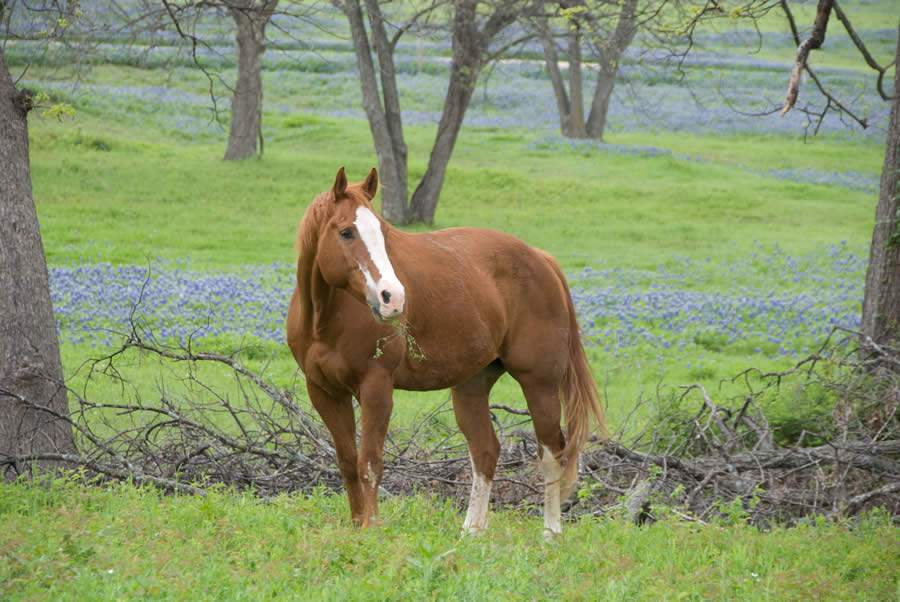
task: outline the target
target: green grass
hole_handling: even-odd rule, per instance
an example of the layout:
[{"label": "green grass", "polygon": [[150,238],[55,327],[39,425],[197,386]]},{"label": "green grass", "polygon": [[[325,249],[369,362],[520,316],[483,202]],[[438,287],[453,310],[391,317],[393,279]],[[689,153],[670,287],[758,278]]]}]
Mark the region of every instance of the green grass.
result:
[{"label": "green grass", "polygon": [[285,496],[266,502],[249,495],[217,491],[206,497],[161,496],[153,490],[126,485],[97,488],[60,480],[49,486],[0,484],[0,558],[0,597],[6,600],[223,599],[381,600],[386,599],[609,599],[614,600],[709,599],[767,600],[774,599],[894,600],[900,551],[895,529],[883,515],[875,514],[852,526],[826,523],[762,532],[749,526],[698,525],[668,520],[641,529],[619,518],[585,518],[565,526],[564,536],[551,545],[542,543],[540,518],[523,510],[494,513],[488,532],[479,538],[460,538],[461,513],[447,502],[423,496],[387,500],[383,505],[383,524],[363,532],[350,526],[343,497],[321,492],[308,496]]},{"label": "green grass", "polygon": [[[504,229],[554,254],[567,269],[609,263],[622,267],[653,268],[676,255],[698,258],[745,256],[756,243],[778,243],[789,252],[801,254],[840,240],[864,242],[870,234],[875,199],[869,195],[837,188],[778,181],[733,168],[732,164],[772,165],[772,158],[803,150],[812,155],[795,163],[798,167],[816,164],[827,170],[845,160],[861,171],[878,172],[880,148],[857,142],[859,152],[850,154],[841,141],[818,140],[811,150],[775,137],[668,138],[680,152],[696,152],[714,163],[698,163],[670,157],[647,158],[603,153],[558,152],[528,149],[526,133],[464,130],[448,174],[437,217],[437,228],[465,224]],[[92,259],[123,263],[143,263],[148,258],[177,259],[188,257],[197,268],[225,268],[247,264],[292,261],[296,223],[313,197],[328,187],[338,166],[346,165],[351,176],[361,178],[376,161],[365,122],[320,119],[312,131],[284,129],[268,144],[265,161],[220,162],[221,144],[189,144],[148,140],[132,128],[102,126],[94,116],[80,115],[74,124],[36,123],[33,128],[33,181],[50,264]],[[432,135],[429,128],[410,128],[411,177],[421,176]],[[76,141],[85,135],[110,146],[110,151],[96,150]],[[630,134],[621,139],[632,144],[660,137]]]},{"label": "green grass", "polygon": [[[773,136],[722,137],[633,133],[611,137],[610,142],[670,147],[676,153],[702,157],[705,163],[669,157],[633,157],[602,152],[552,151],[528,148],[533,136],[525,130],[463,129],[439,205],[436,226],[476,225],[504,230],[554,254],[569,273],[585,267],[646,271],[673,264],[681,257],[727,261],[776,244],[790,254],[810,254],[841,240],[861,249],[870,237],[875,197],[839,188],[795,183],[755,175],[738,166],[762,170],[776,166],[879,171],[880,146],[825,137],[810,143]],[[195,269],[236,270],[248,265],[293,262],[296,224],[312,197],[329,186],[338,166],[346,165],[351,177],[361,178],[376,162],[368,129],[363,121],[276,115],[267,120],[275,130],[263,161],[221,162],[222,141],[187,142],[81,111],[73,122],[32,120],[32,154],[34,189],[49,264],[64,265],[87,260],[131,264],[187,259]],[[698,346],[685,352],[614,357],[595,348],[589,351],[596,378],[606,392],[611,422],[616,426],[640,395],[650,395],[660,383],[716,382],[754,364],[764,368],[784,367],[786,361],[747,353],[743,346],[710,353]],[[279,385],[297,387],[296,367],[285,346],[267,344],[259,362]],[[446,398],[446,392],[419,394],[398,392],[394,423],[400,425]],[[407,127],[413,183],[423,172],[433,134],[430,127]],[[515,382],[505,377],[494,390],[495,401],[521,406],[521,394]],[[68,345],[62,351],[69,372],[97,351]],[[152,371],[136,368],[131,375],[145,394],[154,394],[158,379]],[[710,272],[694,286],[703,289],[721,287],[729,275]],[[686,360],[707,356],[688,369]]]},{"label": "green grass", "polygon": [[[880,175],[884,152],[882,145],[850,139],[835,140],[829,137],[809,137],[805,140],[800,137],[789,137],[773,135],[705,136],[681,132],[677,134],[658,132],[652,136],[652,144],[671,149],[674,153],[701,157],[707,161],[728,166],[741,166],[764,171],[772,168],[785,169],[815,169],[825,171],[851,171]],[[632,132],[615,135],[615,141],[625,144],[646,144],[650,142],[646,133]]]}]

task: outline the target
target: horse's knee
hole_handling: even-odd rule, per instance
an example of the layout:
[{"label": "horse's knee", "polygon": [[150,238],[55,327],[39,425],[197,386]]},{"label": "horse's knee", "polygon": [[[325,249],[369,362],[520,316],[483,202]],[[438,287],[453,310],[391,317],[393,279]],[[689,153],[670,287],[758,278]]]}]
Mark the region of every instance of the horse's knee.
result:
[{"label": "horse's knee", "polygon": [[535,422],[535,433],[538,441],[544,450],[549,450],[554,456],[558,456],[565,447],[566,443],[565,436],[559,423],[547,425],[538,426]]},{"label": "horse's knee", "polygon": [[338,467],[345,481],[356,481],[358,478],[357,461],[355,457],[338,456]]},{"label": "horse's knee", "polygon": [[500,453],[500,445],[495,436],[486,441],[481,443],[476,447],[470,447],[470,453],[473,471],[489,480],[493,480]]}]

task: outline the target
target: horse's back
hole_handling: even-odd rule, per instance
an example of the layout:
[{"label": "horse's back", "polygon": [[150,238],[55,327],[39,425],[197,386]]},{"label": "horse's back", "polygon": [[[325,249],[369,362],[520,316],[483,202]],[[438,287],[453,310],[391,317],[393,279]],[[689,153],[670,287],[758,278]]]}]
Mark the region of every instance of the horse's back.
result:
[{"label": "horse's back", "polygon": [[489,229],[462,227],[442,230],[427,234],[437,244],[458,254],[460,259],[459,268],[467,272],[477,272],[503,295],[507,308],[514,311],[525,305],[529,313],[550,316],[566,312],[563,302],[568,298],[561,271],[552,256],[540,249],[531,246],[513,235]]},{"label": "horse's back", "polygon": [[569,313],[570,300],[561,269],[550,255],[506,233],[481,228],[454,228],[427,234],[431,242],[456,255],[461,277],[467,279],[467,288],[479,289],[483,298],[496,305],[491,311],[498,319],[494,324],[496,348],[495,352],[508,368],[528,370],[540,364],[547,364],[555,368],[564,364],[568,346],[570,322]]}]

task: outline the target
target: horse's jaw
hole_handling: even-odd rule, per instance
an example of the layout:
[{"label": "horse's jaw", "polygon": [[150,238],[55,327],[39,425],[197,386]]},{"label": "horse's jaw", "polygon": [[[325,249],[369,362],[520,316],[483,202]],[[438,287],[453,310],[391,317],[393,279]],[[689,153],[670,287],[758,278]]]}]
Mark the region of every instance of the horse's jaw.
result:
[{"label": "horse's jaw", "polygon": [[394,310],[393,312],[386,316],[382,314],[380,306],[377,306],[367,303],[376,321],[383,324],[396,325],[401,322],[404,316],[404,312],[401,310]]}]

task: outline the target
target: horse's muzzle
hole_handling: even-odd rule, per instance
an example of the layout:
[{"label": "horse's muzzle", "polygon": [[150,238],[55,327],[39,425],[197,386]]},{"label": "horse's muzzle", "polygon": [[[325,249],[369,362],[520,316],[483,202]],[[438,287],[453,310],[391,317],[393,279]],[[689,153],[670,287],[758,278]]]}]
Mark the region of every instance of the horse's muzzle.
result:
[{"label": "horse's muzzle", "polygon": [[401,315],[403,311],[405,303],[405,290],[402,284],[396,281],[381,280],[376,286],[374,290],[369,290],[366,295],[368,303],[376,319],[383,321],[393,319]]},{"label": "horse's muzzle", "polygon": [[394,306],[392,307],[382,303],[378,303],[374,304],[368,304],[375,318],[380,321],[387,321],[396,318],[402,314],[402,307],[398,307]]}]

